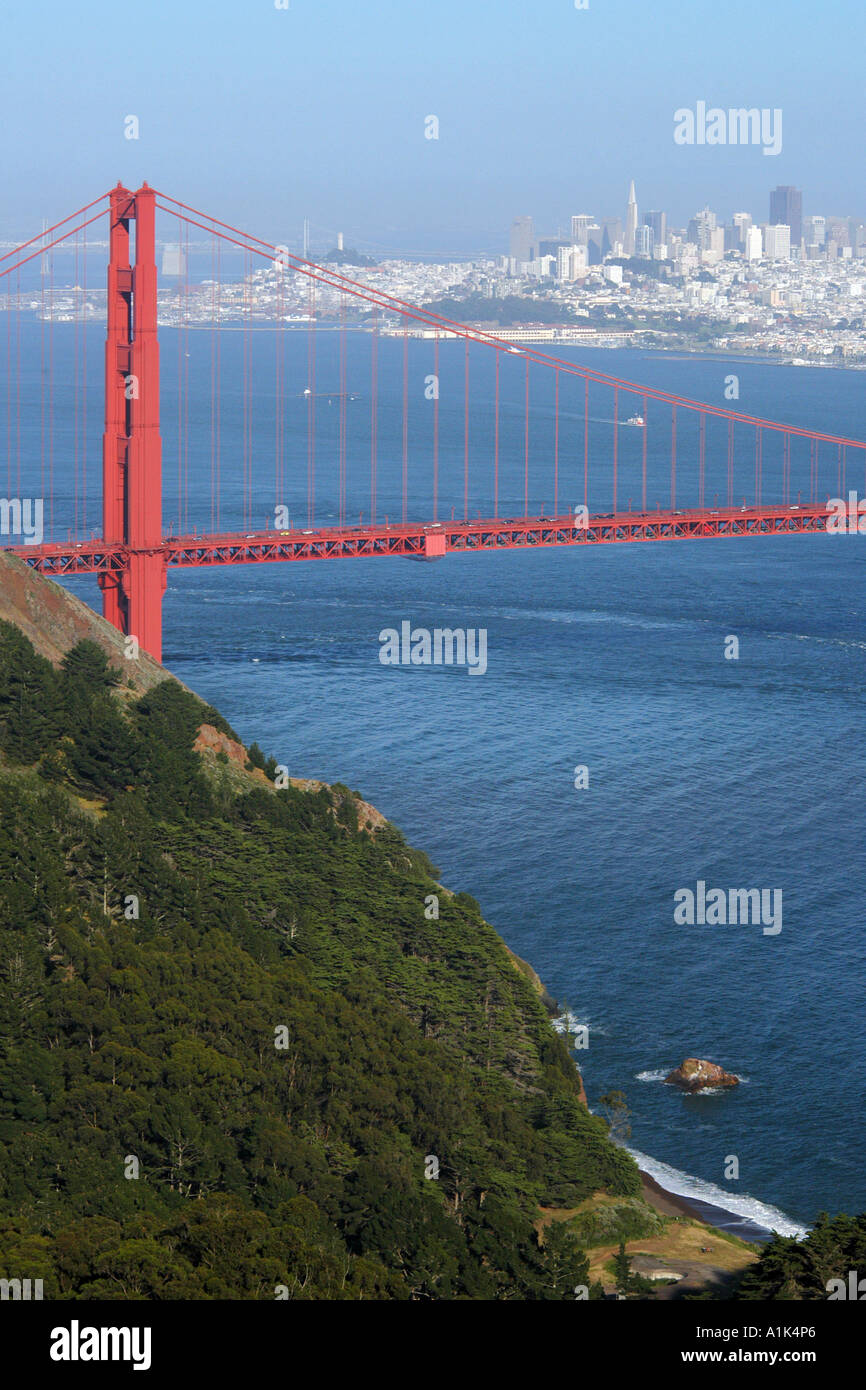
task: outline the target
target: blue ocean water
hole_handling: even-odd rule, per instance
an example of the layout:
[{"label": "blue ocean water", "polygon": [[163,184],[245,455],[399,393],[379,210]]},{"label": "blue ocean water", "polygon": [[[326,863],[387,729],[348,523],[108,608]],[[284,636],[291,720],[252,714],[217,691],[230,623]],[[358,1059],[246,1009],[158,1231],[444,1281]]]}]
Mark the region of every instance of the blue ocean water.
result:
[{"label": "blue ocean water", "polygon": [[[165,604],[165,663],[183,681],[218,706],[244,739],[257,741],[296,775],[349,783],[431,854],[446,885],[471,892],[510,946],[533,964],[552,994],[590,1027],[590,1047],[578,1056],[591,1102],[613,1087],[628,1095],[635,1149],[659,1161],[659,1180],[740,1209],[769,1225],[809,1224],[820,1210],[864,1210],[863,990],[866,938],[863,836],[866,539],[809,536],[449,556],[433,565],[383,559],[171,573]],[[740,410],[856,437],[866,438],[866,405],[860,373],[617,353],[564,353],[609,373],[722,405],[725,376],[740,375]],[[379,663],[379,632],[408,620],[416,627],[486,628],[489,666],[482,678],[458,668],[391,668]],[[700,880],[710,887],[782,889],[783,931],[769,937],[757,926],[678,926],[673,893]],[[686,1098],[660,1079],[686,1056],[707,1057],[744,1078],[734,1091]],[[503,515],[521,511],[523,423],[518,411],[504,431]],[[575,430],[564,443],[562,488],[569,507],[582,499],[582,405],[574,401]],[[462,505],[462,439],[444,431],[442,506]],[[333,516],[335,406],[319,407],[319,468]],[[293,509],[304,506],[307,464],[300,415],[289,431]],[[490,422],[488,396],[473,411],[472,511],[485,504],[477,465]],[[223,472],[241,436],[241,396],[223,400]],[[623,430],[623,500],[640,488],[635,441]],[[209,464],[192,446],[189,493],[205,509]],[[395,505],[399,449],[380,465],[384,499]],[[335,378],[338,335],[322,335],[318,366]],[[662,444],[649,457],[650,488],[667,480],[668,454]],[[533,428],[550,437],[549,400],[538,387]],[[594,442],[602,450],[613,426],[597,407]],[[171,460],[171,381],[165,379],[166,458]],[[457,344],[442,378],[458,380],[463,364]],[[540,506],[553,504],[541,473],[531,481]],[[206,376],[204,334],[188,359]],[[724,660],[725,638],[739,637],[739,661]],[[573,786],[577,765],[589,768],[589,787]],[[396,342],[381,348],[396,369],[402,350]],[[456,391],[441,407],[464,420]],[[794,491],[809,475],[803,459],[795,464]],[[695,479],[685,466],[680,484],[686,501]],[[739,1180],[724,1177],[732,1155],[739,1161]],[[381,407],[397,416],[397,386]],[[95,585],[78,580],[75,590],[92,599]],[[367,469],[359,445],[349,469]],[[224,346],[223,367],[242,351]]]}]

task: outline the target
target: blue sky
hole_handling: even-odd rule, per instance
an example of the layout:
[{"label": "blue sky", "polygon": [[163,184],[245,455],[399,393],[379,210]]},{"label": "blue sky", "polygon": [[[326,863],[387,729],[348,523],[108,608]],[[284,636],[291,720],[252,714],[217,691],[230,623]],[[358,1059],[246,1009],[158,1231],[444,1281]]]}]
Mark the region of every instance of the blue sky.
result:
[{"label": "blue sky", "polygon": [[[52,0],[5,9],[0,63],[0,237],[23,236],[118,181],[150,183],[276,241],[296,241],[305,214],[319,244],[337,230],[372,247],[452,252],[505,250],[511,218],[529,212],[540,231],[554,230],[577,211],[606,216],[623,213],[629,178],[635,178],[640,208],[665,208],[678,224],[707,202],[726,218],[741,208],[765,219],[770,188],[781,182],[804,188],[804,211],[866,216],[863,146],[866,112],[862,67],[866,23],[862,0],[643,0],[589,0],[588,11],[559,0],[290,0],[289,10],[277,10],[272,0],[154,0],[128,8],[103,0]],[[776,159],[752,147],[680,147],[673,142],[673,112],[703,100],[711,105],[782,108],[785,145]],[[139,117],[139,140],[124,139],[124,117]],[[425,117],[438,116],[439,140],[424,139]]]}]

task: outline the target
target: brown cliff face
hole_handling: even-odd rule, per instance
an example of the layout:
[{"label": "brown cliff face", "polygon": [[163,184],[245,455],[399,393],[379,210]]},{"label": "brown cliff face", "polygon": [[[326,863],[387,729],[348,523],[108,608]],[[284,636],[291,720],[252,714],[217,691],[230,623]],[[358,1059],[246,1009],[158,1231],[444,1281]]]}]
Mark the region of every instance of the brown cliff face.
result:
[{"label": "brown cliff face", "polygon": [[[241,743],[232,739],[208,723],[204,723],[200,726],[193,750],[200,753],[209,752],[215,754],[223,753],[228,761],[243,770],[247,771],[248,755],[247,751]],[[253,768],[250,775],[257,776],[259,780],[267,782],[265,774],[260,768]]]},{"label": "brown cliff face", "polygon": [[136,661],[125,657],[125,639],[116,629],[75,596],[53,581],[39,574],[17,557],[0,550],[0,618],[17,626],[28,638],[37,652],[57,666],[69,650],[84,639],[96,642],[122,677],[121,691],[125,689],[139,696],[166,678],[169,673],[144,651]]},{"label": "brown cliff face", "polygon": [[674,1084],[686,1091],[693,1092],[706,1088],[731,1087],[739,1084],[739,1077],[726,1072],[720,1066],[700,1059],[688,1058],[676,1069],[665,1078],[667,1083]]}]

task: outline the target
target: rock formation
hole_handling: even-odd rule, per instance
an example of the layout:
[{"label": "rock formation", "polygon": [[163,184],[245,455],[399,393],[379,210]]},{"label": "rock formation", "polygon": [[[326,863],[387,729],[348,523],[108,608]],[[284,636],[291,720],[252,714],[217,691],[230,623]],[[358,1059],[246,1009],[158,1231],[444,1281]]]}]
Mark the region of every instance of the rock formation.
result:
[{"label": "rock formation", "polygon": [[665,1078],[666,1082],[676,1085],[691,1093],[705,1088],[730,1087],[739,1085],[739,1077],[726,1072],[720,1066],[706,1061],[688,1057],[682,1064]]}]

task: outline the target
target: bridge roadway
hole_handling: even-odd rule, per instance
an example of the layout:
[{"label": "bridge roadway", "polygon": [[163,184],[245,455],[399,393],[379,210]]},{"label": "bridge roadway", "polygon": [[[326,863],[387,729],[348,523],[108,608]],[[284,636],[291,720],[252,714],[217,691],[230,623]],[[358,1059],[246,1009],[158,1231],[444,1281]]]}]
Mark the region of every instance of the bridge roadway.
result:
[{"label": "bridge roadway", "polygon": [[[721,507],[713,509],[602,514],[576,521],[575,516],[455,520],[438,523],[386,522],[365,525],[210,535],[168,535],[154,552],[163,555],[168,569],[325,559],[389,556],[431,560],[449,553],[564,546],[768,536],[827,532],[827,503],[795,505]],[[8,548],[36,570],[51,577],[121,572],[128,567],[129,547],[92,540]]]}]

